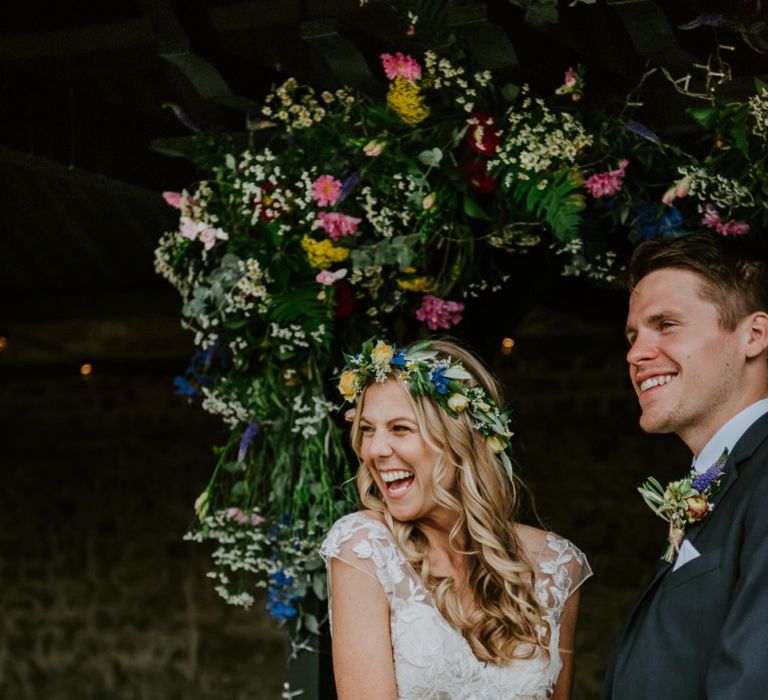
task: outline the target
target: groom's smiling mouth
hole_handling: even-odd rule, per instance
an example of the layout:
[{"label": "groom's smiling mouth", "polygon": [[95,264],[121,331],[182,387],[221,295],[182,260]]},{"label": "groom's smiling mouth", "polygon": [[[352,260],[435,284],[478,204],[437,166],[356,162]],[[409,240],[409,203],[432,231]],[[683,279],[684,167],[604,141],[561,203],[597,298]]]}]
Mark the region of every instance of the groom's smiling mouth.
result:
[{"label": "groom's smiling mouth", "polygon": [[664,374],[662,375],[658,375],[645,379],[638,383],[640,393],[643,393],[658,386],[665,385],[669,383],[675,378],[676,374]]}]

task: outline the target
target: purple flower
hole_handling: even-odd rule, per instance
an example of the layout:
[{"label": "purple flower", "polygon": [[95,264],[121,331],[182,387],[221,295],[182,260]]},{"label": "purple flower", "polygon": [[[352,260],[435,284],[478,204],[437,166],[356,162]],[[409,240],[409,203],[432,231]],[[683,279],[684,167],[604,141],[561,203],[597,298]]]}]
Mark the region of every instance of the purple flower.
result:
[{"label": "purple flower", "polygon": [[723,21],[723,16],[719,14],[701,14],[689,22],[679,26],[680,29],[687,30],[698,28],[704,26],[719,27]]},{"label": "purple flower", "polygon": [[657,135],[643,124],[635,120],[628,120],[625,124],[625,128],[629,131],[653,143],[659,143],[659,139]]},{"label": "purple flower", "polygon": [[359,172],[354,172],[343,181],[339,195],[338,201],[343,201],[354,189],[360,181],[361,177]]},{"label": "purple flower", "polygon": [[174,103],[167,102],[162,106],[168,107],[172,110],[174,114],[181,123],[194,133],[199,133],[202,131],[201,127],[192,120],[180,106]]},{"label": "purple flower", "polygon": [[260,429],[260,425],[258,421],[253,421],[245,430],[242,435],[239,447],[237,461],[242,462],[245,458],[249,446],[254,437],[257,435]]},{"label": "purple flower", "polygon": [[726,450],[723,455],[705,472],[697,476],[692,482],[691,486],[700,493],[704,493],[719,478],[723,471],[728,455]]}]

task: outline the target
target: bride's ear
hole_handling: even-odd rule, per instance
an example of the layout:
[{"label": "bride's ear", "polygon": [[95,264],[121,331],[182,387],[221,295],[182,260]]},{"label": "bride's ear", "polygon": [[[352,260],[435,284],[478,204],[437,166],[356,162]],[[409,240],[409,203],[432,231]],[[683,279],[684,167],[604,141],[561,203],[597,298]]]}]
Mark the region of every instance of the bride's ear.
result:
[{"label": "bride's ear", "polygon": [[749,359],[756,358],[768,349],[768,313],[761,311],[753,313],[745,319],[745,330],[747,334],[746,351],[746,357]]}]

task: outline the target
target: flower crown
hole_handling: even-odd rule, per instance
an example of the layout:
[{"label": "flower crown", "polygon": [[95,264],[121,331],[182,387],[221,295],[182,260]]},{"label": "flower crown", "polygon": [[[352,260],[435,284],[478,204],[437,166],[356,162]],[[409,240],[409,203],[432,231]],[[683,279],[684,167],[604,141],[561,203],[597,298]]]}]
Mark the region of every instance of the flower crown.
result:
[{"label": "flower crown", "polygon": [[360,352],[354,356],[345,354],[346,365],[341,373],[338,388],[345,400],[352,403],[357,401],[366,385],[372,380],[379,383],[385,382],[393,373],[397,373],[414,396],[426,396],[434,400],[450,415],[454,418],[467,411],[474,421],[474,428],[485,436],[487,447],[501,459],[509,479],[513,480],[513,467],[508,453],[512,433],[509,426],[510,411],[499,409],[493,400],[480,385],[468,386],[465,382],[473,380],[460,361],[447,357],[440,359],[438,350],[431,349],[431,342],[425,341],[417,344],[408,349],[401,349],[382,340],[370,339],[364,343]]}]

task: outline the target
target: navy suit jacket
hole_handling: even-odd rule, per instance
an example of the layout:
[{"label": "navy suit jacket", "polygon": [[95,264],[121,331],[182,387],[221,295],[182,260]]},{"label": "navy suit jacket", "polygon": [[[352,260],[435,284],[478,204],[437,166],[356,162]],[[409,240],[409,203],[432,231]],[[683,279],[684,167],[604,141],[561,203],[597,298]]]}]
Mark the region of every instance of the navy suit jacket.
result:
[{"label": "navy suit jacket", "polygon": [[661,561],[649,585],[641,595],[616,642],[606,675],[603,696],[604,700],[768,700],[768,414],[758,419],[735,445],[726,464],[723,485],[714,500],[715,508],[705,519],[688,527],[686,537],[701,554],[673,571],[671,564]]}]

